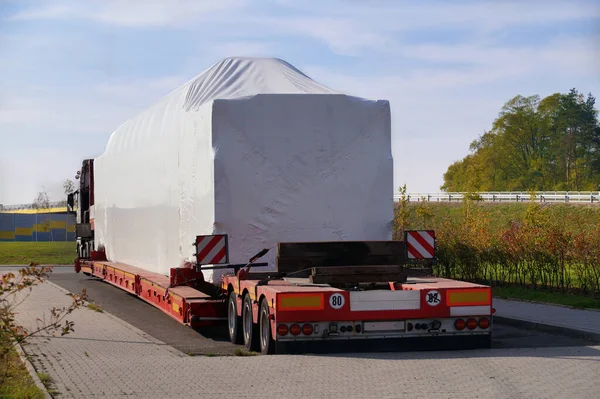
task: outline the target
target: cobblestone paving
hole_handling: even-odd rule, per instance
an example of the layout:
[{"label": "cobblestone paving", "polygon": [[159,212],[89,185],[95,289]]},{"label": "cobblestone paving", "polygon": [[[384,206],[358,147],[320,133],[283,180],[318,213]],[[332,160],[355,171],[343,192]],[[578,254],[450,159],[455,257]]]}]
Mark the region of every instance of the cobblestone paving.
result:
[{"label": "cobblestone paving", "polygon": [[[75,333],[59,338],[35,339],[23,348],[37,370],[48,373],[53,379],[61,398],[265,398],[466,398],[593,398],[600,390],[600,347],[538,348],[523,348],[474,351],[302,356],[214,357],[199,356],[191,357],[160,342],[112,315],[83,308],[74,312],[71,318],[75,323]],[[30,326],[53,306],[68,305],[69,299],[62,290],[48,282],[35,288],[19,309],[18,321]]]}]

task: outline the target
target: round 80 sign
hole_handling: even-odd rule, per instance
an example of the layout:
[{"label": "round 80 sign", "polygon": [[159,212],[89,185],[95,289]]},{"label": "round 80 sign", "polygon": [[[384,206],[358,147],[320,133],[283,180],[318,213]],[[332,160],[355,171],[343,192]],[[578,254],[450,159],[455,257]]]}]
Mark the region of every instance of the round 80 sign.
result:
[{"label": "round 80 sign", "polygon": [[330,307],[337,310],[342,308],[345,304],[345,300],[344,296],[338,293],[334,293],[336,294],[331,295],[329,299],[329,303]]}]

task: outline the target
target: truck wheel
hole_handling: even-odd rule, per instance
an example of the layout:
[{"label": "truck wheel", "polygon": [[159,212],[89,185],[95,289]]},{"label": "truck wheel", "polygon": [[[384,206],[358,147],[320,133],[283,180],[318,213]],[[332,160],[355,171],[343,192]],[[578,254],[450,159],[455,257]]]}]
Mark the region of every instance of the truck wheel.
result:
[{"label": "truck wheel", "polygon": [[231,291],[228,298],[228,302],[227,306],[228,312],[228,327],[230,339],[233,344],[241,344],[243,341],[241,323],[242,318],[237,315],[237,304],[236,300],[237,294],[233,291]]},{"label": "truck wheel", "polygon": [[260,338],[260,349],[261,353],[265,355],[274,353],[275,343],[271,333],[271,323],[269,319],[269,308],[268,303],[266,299],[264,299],[261,304],[259,316]]},{"label": "truck wheel", "polygon": [[248,351],[257,351],[259,344],[259,333],[258,324],[253,323],[252,306],[252,302],[249,294],[244,296],[242,312],[242,320],[244,345]]}]

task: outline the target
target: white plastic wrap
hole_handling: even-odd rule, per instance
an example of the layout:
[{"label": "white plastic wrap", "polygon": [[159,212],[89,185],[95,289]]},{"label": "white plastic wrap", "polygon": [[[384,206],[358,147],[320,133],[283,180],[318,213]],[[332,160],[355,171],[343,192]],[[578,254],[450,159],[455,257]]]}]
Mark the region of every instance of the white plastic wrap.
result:
[{"label": "white plastic wrap", "polygon": [[[388,101],[371,101],[337,93],[315,82],[285,62],[275,59],[229,58],[218,63],[147,110],[124,124],[112,134],[104,154],[95,160],[95,223],[96,247],[103,245],[109,259],[164,274],[184,260],[191,260],[194,250],[192,244],[196,235],[226,233],[229,237],[229,254],[231,263],[243,263],[260,250],[285,241],[360,240],[390,240],[393,215],[393,164],[391,148],[390,110]],[[217,282],[223,271],[205,273],[208,281]],[[275,249],[262,259],[273,269]]]}]

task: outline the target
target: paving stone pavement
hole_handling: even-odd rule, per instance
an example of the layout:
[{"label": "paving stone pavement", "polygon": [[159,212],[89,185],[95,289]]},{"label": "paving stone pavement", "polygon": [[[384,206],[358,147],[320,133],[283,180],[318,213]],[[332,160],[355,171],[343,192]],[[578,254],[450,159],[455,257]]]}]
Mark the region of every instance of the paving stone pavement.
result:
[{"label": "paving stone pavement", "polygon": [[[191,357],[160,342],[112,315],[83,308],[74,312],[69,319],[75,321],[75,333],[61,338],[33,339],[24,349],[36,369],[52,376],[61,398],[265,398],[412,398],[580,398],[596,397],[600,387],[600,347],[585,347],[479,350],[475,351],[322,355],[317,356]],[[49,282],[35,288],[20,306],[18,320],[30,326],[53,306],[67,306],[70,300],[61,289]]]},{"label": "paving stone pavement", "polygon": [[496,315],[525,321],[578,330],[590,333],[590,335],[600,336],[600,311],[592,310],[575,309],[561,306],[495,298],[494,299],[493,305],[496,310]]}]

